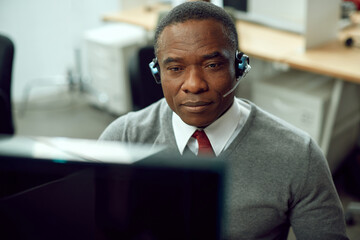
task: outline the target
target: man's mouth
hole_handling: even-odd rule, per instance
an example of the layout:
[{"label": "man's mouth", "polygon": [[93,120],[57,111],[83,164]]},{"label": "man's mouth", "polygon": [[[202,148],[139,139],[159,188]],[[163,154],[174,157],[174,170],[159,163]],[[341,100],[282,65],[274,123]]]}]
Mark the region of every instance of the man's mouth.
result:
[{"label": "man's mouth", "polygon": [[207,109],[210,104],[211,106],[212,102],[198,101],[189,101],[182,104],[182,105],[187,111],[197,113],[197,112],[201,112]]}]

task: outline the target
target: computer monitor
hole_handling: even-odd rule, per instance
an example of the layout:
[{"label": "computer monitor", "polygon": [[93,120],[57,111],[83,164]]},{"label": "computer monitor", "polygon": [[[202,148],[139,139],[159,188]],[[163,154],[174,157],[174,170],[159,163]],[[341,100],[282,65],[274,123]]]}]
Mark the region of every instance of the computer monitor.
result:
[{"label": "computer monitor", "polygon": [[220,159],[202,159],[190,156],[184,157],[168,150],[111,143],[48,138],[0,137],[0,239],[152,239],[156,240],[175,239],[220,239],[222,218],[225,162]]}]

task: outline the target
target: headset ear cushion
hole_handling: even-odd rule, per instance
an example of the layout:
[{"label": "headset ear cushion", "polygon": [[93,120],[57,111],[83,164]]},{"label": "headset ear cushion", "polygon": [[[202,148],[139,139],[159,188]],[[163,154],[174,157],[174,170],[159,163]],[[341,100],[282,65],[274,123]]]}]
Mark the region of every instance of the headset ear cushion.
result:
[{"label": "headset ear cushion", "polygon": [[236,50],[235,65],[236,77],[237,79],[242,76],[244,72],[242,60],[242,55],[243,57],[244,53],[237,51]]},{"label": "headset ear cushion", "polygon": [[158,63],[157,58],[155,58],[149,63],[149,67],[154,78],[156,82],[156,83],[160,84],[161,83],[160,74],[160,69]]}]

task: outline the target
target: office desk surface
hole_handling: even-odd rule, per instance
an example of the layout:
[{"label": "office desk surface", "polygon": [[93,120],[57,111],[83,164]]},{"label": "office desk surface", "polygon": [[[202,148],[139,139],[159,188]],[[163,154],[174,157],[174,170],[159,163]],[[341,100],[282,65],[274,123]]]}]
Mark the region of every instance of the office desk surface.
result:
[{"label": "office desk surface", "polygon": [[237,26],[239,37],[239,41],[240,49],[247,54],[261,59],[283,63],[288,65],[293,68],[306,71],[325,75],[360,84],[360,48],[350,48],[345,46],[344,42],[347,37],[353,35],[360,35],[360,27],[351,27],[340,32],[338,38],[332,41],[311,49],[304,51],[305,41],[304,37],[297,34],[279,30],[256,24],[242,21],[238,21]]},{"label": "office desk surface", "polygon": [[257,24],[244,21],[237,21],[236,25],[239,36],[239,45],[240,49],[248,55],[266,60],[273,61],[283,62],[287,57],[295,52],[300,51],[304,45],[304,39],[300,35],[267,27]]},{"label": "office desk surface", "polygon": [[[278,62],[286,64],[293,68],[315,73],[321,74],[360,84],[360,48],[348,48],[344,46],[344,39],[351,34],[360,35],[360,27],[351,27],[340,32],[338,38],[333,41],[312,49],[304,51],[305,40],[301,35],[256,24],[243,21],[237,21],[236,25],[239,33],[239,41],[240,49],[248,55],[265,60]],[[144,6],[130,10],[104,15],[103,21],[116,21],[125,22],[141,26],[150,31],[155,29],[158,19],[159,12],[164,11],[168,11],[171,7],[170,5],[159,4],[149,7]]]},{"label": "office desk surface", "polygon": [[143,27],[147,30],[150,31],[155,29],[158,20],[158,16],[160,12],[165,11],[169,11],[171,8],[171,6],[166,4],[154,4],[156,5],[144,6],[140,6],[140,7],[124,11],[107,14],[103,16],[103,20],[106,21],[124,22],[137,25]]},{"label": "office desk surface", "polygon": [[325,75],[360,84],[360,49],[352,48],[348,48],[344,46],[343,42],[337,40],[332,42],[328,43],[316,48],[305,51],[307,52],[297,53],[293,54],[286,58],[285,62],[294,68],[306,71],[320,74]]}]

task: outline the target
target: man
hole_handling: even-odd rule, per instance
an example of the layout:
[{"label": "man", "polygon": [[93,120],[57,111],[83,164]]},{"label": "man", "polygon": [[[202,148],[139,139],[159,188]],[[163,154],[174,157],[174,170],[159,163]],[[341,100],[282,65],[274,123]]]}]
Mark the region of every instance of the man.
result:
[{"label": "man", "polygon": [[197,1],[182,4],[173,9],[158,25],[155,35],[155,53],[157,58],[152,63],[154,73],[158,72],[165,98],[138,112],[132,112],[121,117],[114,122],[105,130],[100,139],[106,140],[165,145],[182,153],[191,152],[197,154],[202,148],[203,140],[192,137],[196,130],[206,134],[210,142],[214,154],[228,160],[228,190],[226,201],[225,239],[286,239],[291,225],[298,240],[321,239],[325,240],[336,239],[346,239],[342,208],[334,186],[326,161],[318,147],[308,135],[260,109],[249,101],[235,98],[234,90],[244,69],[239,69],[241,54],[237,54],[238,42],[236,29],[230,17],[220,8],[209,3]]}]

